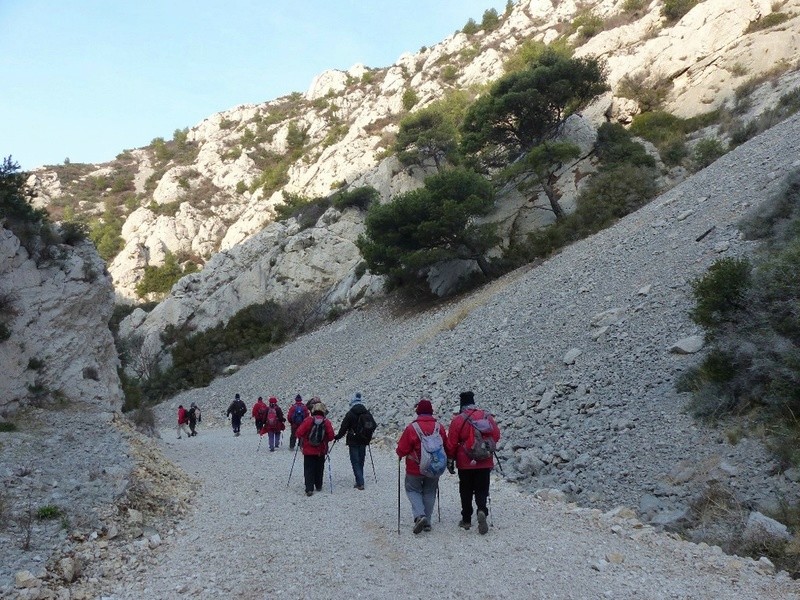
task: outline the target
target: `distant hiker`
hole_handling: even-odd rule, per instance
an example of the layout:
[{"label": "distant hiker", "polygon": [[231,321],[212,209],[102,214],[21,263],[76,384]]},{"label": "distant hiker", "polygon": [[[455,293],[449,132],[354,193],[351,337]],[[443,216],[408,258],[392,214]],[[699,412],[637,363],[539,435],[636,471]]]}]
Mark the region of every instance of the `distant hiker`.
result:
[{"label": "distant hiker", "polygon": [[474,497],[477,508],[478,529],[480,534],[488,533],[487,517],[488,513],[487,501],[489,494],[490,474],[494,464],[493,457],[496,444],[500,438],[500,431],[491,414],[475,406],[473,391],[460,393],[460,412],[452,419],[448,432],[447,454],[449,459],[448,469],[454,473],[454,466],[458,468],[459,486],[462,518],[458,525],[467,531],[471,526],[471,518],[473,513],[472,498]]},{"label": "distant hiker", "polygon": [[229,406],[227,410],[226,415],[230,417],[234,435],[239,437],[240,433],[241,419],[246,414],[247,410],[246,404],[241,399],[239,394],[237,393],[234,400]]},{"label": "distant hiker", "polygon": [[295,398],[294,402],[287,410],[287,418],[290,425],[290,431],[289,450],[292,451],[295,449],[295,444],[300,442],[298,441],[296,433],[298,427],[310,414],[309,409],[304,405],[302,397],[298,394]]},{"label": "distant hiker", "polygon": [[446,446],[447,436],[445,429],[433,416],[433,408],[429,399],[423,397],[417,404],[415,410],[417,418],[405,428],[398,442],[396,452],[400,459],[405,458],[406,467],[405,488],[411,507],[414,519],[413,534],[431,530],[432,514],[436,499],[440,475],[444,472],[447,466]]},{"label": "distant hiker", "polygon": [[328,451],[328,443],[333,440],[335,436],[332,424],[325,416],[327,409],[321,401],[314,404],[311,414],[297,429],[296,436],[302,441],[301,448],[304,459],[304,470],[305,490],[306,496],[312,496],[314,491],[322,491],[325,461]]},{"label": "distant hiker", "polygon": [[188,422],[190,431],[189,436],[196,436],[197,434],[196,427],[197,423],[201,422],[201,412],[199,408],[196,403],[192,402],[188,411]]},{"label": "distant hiker", "polygon": [[266,421],[268,408],[262,397],[259,396],[252,409],[251,415],[255,422],[256,431],[260,433]]},{"label": "distant hiker", "polygon": [[181,439],[181,434],[182,432],[187,434],[187,437],[191,435],[187,428],[189,421],[188,411],[182,406],[184,405],[179,405],[177,412],[177,438]]},{"label": "distant hiker", "polygon": [[260,435],[268,434],[269,448],[270,452],[274,451],[279,446],[281,433],[285,428],[285,420],[282,410],[278,405],[278,401],[276,397],[270,397],[264,424],[259,431]]},{"label": "distant hiker", "polygon": [[355,489],[364,490],[364,467],[367,449],[376,427],[376,423],[369,410],[364,406],[361,393],[357,391],[350,401],[350,408],[344,417],[335,439],[339,440],[346,435],[346,444],[349,449],[350,460],[355,479]]}]

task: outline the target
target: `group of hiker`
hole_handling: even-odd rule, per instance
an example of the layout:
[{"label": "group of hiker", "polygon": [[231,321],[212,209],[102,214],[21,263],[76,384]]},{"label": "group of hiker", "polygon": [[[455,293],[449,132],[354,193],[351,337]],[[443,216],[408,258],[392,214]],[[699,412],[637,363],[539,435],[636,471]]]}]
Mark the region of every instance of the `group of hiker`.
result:
[{"label": "group of hiker", "polygon": [[[416,418],[404,429],[397,444],[396,453],[401,461],[405,459],[405,491],[411,505],[414,534],[432,530],[432,514],[438,495],[439,478],[446,470],[453,474],[458,471],[461,518],[458,526],[469,531],[475,514],[479,533],[486,535],[488,528],[490,473],[494,467],[495,449],[500,437],[500,431],[492,415],[476,405],[473,391],[460,393],[460,407],[447,428],[435,417],[431,399],[421,398],[415,406]],[[351,399],[349,408],[336,434],[325,405],[317,396],[305,403],[299,393],[284,414],[275,397],[270,397],[266,403],[260,396],[252,408],[251,415],[259,436],[267,435],[270,452],[280,447],[282,433],[288,420],[290,431],[289,450],[302,450],[305,493],[308,497],[323,489],[325,461],[329,458],[331,444],[345,437],[355,481],[354,489],[365,490],[364,467],[367,453],[377,424],[364,403],[361,393],[357,391]],[[237,393],[225,414],[230,418],[234,436],[240,436],[241,420],[247,413],[247,406]],[[179,409],[178,438],[181,432],[182,405]],[[191,409],[196,409],[199,422],[199,410],[193,402]],[[191,436],[196,434],[190,420]],[[399,499],[399,476],[398,472],[398,503]]]},{"label": "group of hiker", "polygon": [[[202,415],[200,410],[194,402],[192,402],[189,409],[184,408],[183,405],[179,405],[178,410],[178,416],[177,435],[178,439],[181,439],[181,432],[186,433],[187,437],[197,436],[196,426],[201,420]],[[187,425],[189,429],[187,430]]]}]

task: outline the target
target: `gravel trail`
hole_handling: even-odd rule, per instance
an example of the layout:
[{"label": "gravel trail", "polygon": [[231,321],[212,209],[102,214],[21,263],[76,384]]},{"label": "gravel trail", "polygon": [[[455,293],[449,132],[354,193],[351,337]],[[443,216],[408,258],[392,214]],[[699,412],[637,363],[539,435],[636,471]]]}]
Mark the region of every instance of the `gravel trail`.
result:
[{"label": "gravel trail", "polygon": [[355,490],[345,445],[338,443],[333,450],[323,492],[306,498],[302,485],[302,457],[299,453],[288,488],[287,483],[294,455],[285,444],[273,453],[261,445],[251,423],[245,420],[240,438],[223,426],[201,429],[197,438],[176,440],[172,430],[162,430],[162,451],[201,483],[193,512],[162,542],[156,563],[143,575],[132,571],[107,599],[216,598],[384,598],[393,591],[409,598],[442,597],[583,599],[604,598],[780,599],[796,598],[800,588],[786,576],[767,576],[753,560],[728,557],[714,549],[684,542],[656,532],[621,513],[616,515],[537,498],[500,479],[493,479],[491,496],[492,526],[487,536],[457,528],[459,513],[456,476],[445,475],[441,481],[441,522],[435,521],[431,532],[414,535],[405,491],[401,493],[400,534],[397,529],[398,463],[390,447],[372,447],[375,474],[367,457],[365,491]]}]

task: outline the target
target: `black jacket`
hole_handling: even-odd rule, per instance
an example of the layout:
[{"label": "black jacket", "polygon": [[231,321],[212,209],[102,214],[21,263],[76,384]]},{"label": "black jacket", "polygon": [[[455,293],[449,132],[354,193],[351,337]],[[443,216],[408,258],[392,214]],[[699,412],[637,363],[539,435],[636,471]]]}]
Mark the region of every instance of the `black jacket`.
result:
[{"label": "black jacket", "polygon": [[369,441],[357,436],[354,430],[360,415],[369,412],[363,404],[358,403],[352,406],[346,414],[342,421],[339,431],[334,439],[340,439],[346,435],[346,445],[368,445]]}]

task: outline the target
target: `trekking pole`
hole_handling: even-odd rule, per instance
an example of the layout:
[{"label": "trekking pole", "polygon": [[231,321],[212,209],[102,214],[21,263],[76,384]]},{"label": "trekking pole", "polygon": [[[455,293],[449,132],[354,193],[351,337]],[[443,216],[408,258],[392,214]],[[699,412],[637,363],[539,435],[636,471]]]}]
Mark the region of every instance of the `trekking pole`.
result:
[{"label": "trekking pole", "polygon": [[371,451],[371,448],[369,444],[367,444],[367,448],[369,452],[371,462],[373,471],[373,473],[375,480],[376,485],[377,483],[377,477],[374,462]]},{"label": "trekking pole", "polygon": [[291,467],[289,477],[287,483],[287,489],[288,489],[292,474],[293,469],[296,459],[299,448],[300,450],[300,446],[299,443],[296,447]]},{"label": "trekking pole", "polygon": [[398,467],[397,490],[397,530],[398,536],[400,533],[400,480],[401,464],[402,458],[399,458],[398,463]]},{"label": "trekking pole", "polygon": [[333,494],[332,472],[330,453],[329,451],[326,455],[328,463],[329,471],[329,478],[331,494]]},{"label": "trekking pole", "polygon": [[502,475],[505,476],[502,466],[502,464],[496,451],[493,451],[493,455],[497,462],[497,465]]},{"label": "trekking pole", "polygon": [[491,507],[491,499],[490,495],[487,495],[487,507],[489,511],[489,515],[490,525],[492,527],[494,527],[493,516],[493,511]]},{"label": "trekking pole", "polygon": [[257,449],[257,452],[260,451],[261,442],[263,438],[263,435],[260,434],[259,437],[259,441]]},{"label": "trekking pole", "polygon": [[441,523],[441,514],[440,497],[438,481],[437,479],[437,485],[436,494],[438,518],[438,522]]}]

